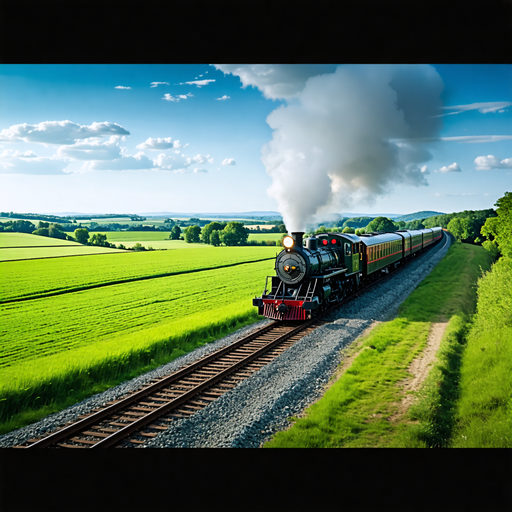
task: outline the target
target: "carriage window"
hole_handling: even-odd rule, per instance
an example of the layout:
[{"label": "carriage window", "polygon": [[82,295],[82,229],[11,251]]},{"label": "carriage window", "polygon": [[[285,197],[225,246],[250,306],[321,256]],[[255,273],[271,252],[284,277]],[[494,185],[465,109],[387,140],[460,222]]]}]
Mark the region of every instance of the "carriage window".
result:
[{"label": "carriage window", "polygon": [[358,254],[359,252],[358,248],[358,244],[353,244],[352,249],[353,254]]},{"label": "carriage window", "polygon": [[345,245],[345,256],[351,256],[351,244],[347,243]]}]

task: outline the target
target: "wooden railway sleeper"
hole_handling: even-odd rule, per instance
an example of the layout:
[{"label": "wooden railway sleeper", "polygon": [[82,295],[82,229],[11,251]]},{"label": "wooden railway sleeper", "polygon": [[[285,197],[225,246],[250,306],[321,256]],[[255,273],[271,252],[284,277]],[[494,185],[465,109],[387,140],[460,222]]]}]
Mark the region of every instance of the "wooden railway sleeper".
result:
[{"label": "wooden railway sleeper", "polygon": [[[96,443],[92,441],[94,447],[106,447],[111,446],[123,437],[128,436],[144,427],[145,422],[151,422],[158,417],[162,415],[168,415],[172,417],[188,417],[191,413],[188,409],[185,401],[188,397],[192,398],[192,393],[196,394],[208,390],[215,395],[216,391],[222,394],[236,385],[219,381],[225,374],[235,372],[247,364],[252,362],[250,358],[258,358],[258,350],[256,352],[241,358],[239,357],[228,357],[222,362],[218,361],[210,366],[210,369],[221,367],[220,375],[209,378],[197,386],[197,392],[193,385],[187,383],[187,377],[184,372],[178,372],[158,382],[164,392],[164,397],[166,392],[172,395],[176,394],[176,388],[182,388],[178,394],[183,393],[172,400],[170,404],[166,404],[147,414],[139,413],[132,411],[119,412],[118,420],[122,421],[126,420],[133,423],[121,429],[110,437]],[[91,422],[98,417],[105,417],[110,412],[109,409],[117,410],[121,410],[125,404],[128,404],[132,397],[120,400],[116,405],[108,407],[100,413],[93,414],[88,418]],[[253,340],[262,334],[261,331],[240,340],[231,346],[220,350],[216,357],[227,354],[231,350]],[[262,347],[260,350],[271,349],[277,343],[283,342],[282,336],[278,336]],[[147,389],[133,393],[137,398],[147,395],[152,386],[146,386]],[[191,368],[200,369],[200,365],[193,363],[187,371],[188,373]],[[289,332],[293,336],[296,331],[292,328],[286,331],[287,336]],[[184,382],[177,382],[177,377],[185,377]],[[71,428],[78,429],[81,425],[81,423],[71,426]],[[85,444],[91,444],[91,440],[87,443],[83,440],[78,439],[78,442]],[[273,323],[263,329],[270,330],[275,323]],[[49,439],[48,443],[59,441],[59,439]],[[38,445],[43,446],[48,444],[39,442]],[[232,377],[235,382],[241,378]],[[302,325],[299,329],[303,330],[306,326]],[[63,431],[68,431],[71,429],[67,428]],[[196,406],[190,406],[192,410]],[[133,418],[138,416],[140,419]],[[204,385],[205,389],[201,389]]]},{"label": "wooden railway sleeper", "polygon": [[[96,437],[105,438],[110,436],[110,434],[106,433],[91,431],[85,431],[80,434],[82,435],[86,435]],[[114,430],[115,433],[118,430]]]}]

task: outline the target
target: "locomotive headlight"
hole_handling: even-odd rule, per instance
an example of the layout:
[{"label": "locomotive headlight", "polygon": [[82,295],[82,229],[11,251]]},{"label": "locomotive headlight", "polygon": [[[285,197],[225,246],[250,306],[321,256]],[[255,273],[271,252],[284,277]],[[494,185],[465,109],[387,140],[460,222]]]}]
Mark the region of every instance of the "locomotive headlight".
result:
[{"label": "locomotive headlight", "polygon": [[289,249],[292,248],[295,242],[293,238],[290,236],[286,236],[283,240],[283,244],[285,248]]}]

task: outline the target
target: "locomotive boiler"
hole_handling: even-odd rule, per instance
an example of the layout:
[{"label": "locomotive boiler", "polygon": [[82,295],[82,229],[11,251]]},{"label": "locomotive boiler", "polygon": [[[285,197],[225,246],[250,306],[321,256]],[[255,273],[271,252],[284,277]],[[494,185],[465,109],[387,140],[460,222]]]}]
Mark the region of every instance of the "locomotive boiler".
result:
[{"label": "locomotive boiler", "polygon": [[316,235],[303,240],[304,232],[294,232],[283,240],[284,250],[276,257],[275,264],[276,275],[267,277],[264,291],[261,297],[253,299],[253,305],[257,307],[260,315],[277,320],[307,320],[334,303],[342,300],[364,286],[406,262],[442,238],[442,228],[437,228],[418,230],[401,230],[391,233],[373,233],[359,236],[345,233],[325,233]]}]

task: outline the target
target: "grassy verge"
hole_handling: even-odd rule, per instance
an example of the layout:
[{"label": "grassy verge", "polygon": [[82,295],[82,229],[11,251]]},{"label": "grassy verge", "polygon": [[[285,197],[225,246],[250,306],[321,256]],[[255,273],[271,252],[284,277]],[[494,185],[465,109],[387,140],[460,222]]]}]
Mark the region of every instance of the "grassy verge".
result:
[{"label": "grassy verge", "polygon": [[[439,437],[449,438],[455,423],[453,400],[459,377],[455,368],[459,368],[461,350],[453,347],[454,342],[459,343],[465,330],[467,317],[474,309],[476,302],[476,282],[482,271],[490,267],[493,258],[481,247],[457,243],[452,246],[445,257],[431,273],[403,303],[396,319],[378,326],[362,340],[362,348],[350,367],[329,388],[322,399],[308,409],[304,418],[294,418],[293,426],[288,430],[277,434],[265,447],[362,447],[415,445],[422,446],[433,445],[419,435],[411,438],[409,432],[420,429],[425,419],[417,415],[397,421],[392,419],[403,396],[398,383],[407,376],[407,368],[416,355],[423,350],[432,322],[451,320],[445,333],[442,349],[447,355],[430,373],[439,376],[433,383],[437,393],[428,407],[430,429]],[[444,394],[441,400],[437,388],[441,389]]]},{"label": "grassy verge", "polygon": [[462,362],[460,386],[461,398],[457,405],[455,417],[456,427],[449,446],[456,447],[512,447],[512,260],[503,257],[493,266],[492,271],[487,273],[479,280],[478,295],[478,308],[467,337],[467,345]]},{"label": "grassy verge", "polygon": [[254,308],[245,303],[232,305],[224,311],[216,311],[214,321],[210,311],[196,316],[196,329],[191,329],[187,321],[175,323],[170,333],[168,326],[153,329],[142,336],[139,333],[125,339],[123,344],[113,344],[111,348],[105,347],[108,356],[94,345],[44,359],[48,372],[41,374],[39,380],[35,378],[30,368],[26,368],[27,382],[23,384],[23,371],[19,369],[17,385],[11,389],[4,389],[2,393],[0,415],[0,435],[39,420],[51,413],[59,411],[82,400],[167,363],[197,348],[229,334],[240,328],[260,320]]}]

